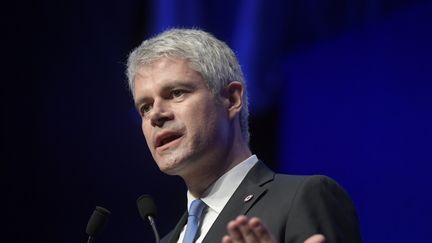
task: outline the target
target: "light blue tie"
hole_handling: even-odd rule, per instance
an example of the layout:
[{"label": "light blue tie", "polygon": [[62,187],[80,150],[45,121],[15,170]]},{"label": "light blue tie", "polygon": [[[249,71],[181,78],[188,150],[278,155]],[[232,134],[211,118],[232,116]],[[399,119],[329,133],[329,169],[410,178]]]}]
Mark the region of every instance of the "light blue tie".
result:
[{"label": "light blue tie", "polygon": [[188,218],[186,230],[185,235],[183,241],[183,243],[192,243],[194,242],[197,235],[198,227],[199,229],[200,218],[202,214],[203,210],[205,206],[205,203],[199,199],[195,199],[197,200],[193,200],[190,206],[188,214]]}]

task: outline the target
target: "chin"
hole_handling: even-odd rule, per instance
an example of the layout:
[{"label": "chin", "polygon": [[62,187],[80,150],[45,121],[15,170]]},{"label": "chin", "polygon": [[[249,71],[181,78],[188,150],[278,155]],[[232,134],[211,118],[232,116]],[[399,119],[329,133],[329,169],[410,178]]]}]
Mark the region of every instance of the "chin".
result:
[{"label": "chin", "polygon": [[164,158],[160,158],[157,162],[159,169],[164,173],[170,175],[178,175],[178,173],[180,165],[178,161],[178,160],[172,158],[168,159]]}]

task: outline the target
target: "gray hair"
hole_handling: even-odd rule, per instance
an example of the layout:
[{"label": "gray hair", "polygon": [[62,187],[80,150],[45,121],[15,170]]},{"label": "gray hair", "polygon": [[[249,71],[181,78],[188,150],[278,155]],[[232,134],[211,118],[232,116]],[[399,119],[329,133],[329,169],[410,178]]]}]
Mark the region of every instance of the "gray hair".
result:
[{"label": "gray hair", "polygon": [[207,82],[208,87],[213,95],[218,95],[221,90],[232,81],[237,81],[243,84],[244,90],[243,106],[240,115],[241,134],[248,143],[250,138],[248,120],[249,112],[246,85],[241,68],[233,51],[223,42],[217,39],[209,33],[196,29],[170,29],[154,37],[144,41],[141,45],[132,51],[129,56],[127,66],[127,73],[129,88],[134,96],[134,79],[137,72],[141,67],[147,65],[164,57],[170,57],[186,59],[190,62],[191,68],[200,73]]}]

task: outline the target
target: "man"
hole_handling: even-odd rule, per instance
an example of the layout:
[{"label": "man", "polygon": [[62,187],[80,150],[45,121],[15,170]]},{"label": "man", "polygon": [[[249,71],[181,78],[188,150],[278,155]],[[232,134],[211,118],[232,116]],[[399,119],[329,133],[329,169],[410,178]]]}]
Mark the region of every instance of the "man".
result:
[{"label": "man", "polygon": [[170,175],[179,175],[186,182],[189,213],[184,215],[172,232],[163,238],[162,242],[308,242],[324,242],[324,237],[330,242],[361,242],[355,210],[346,193],[331,179],[321,176],[304,177],[275,174],[253,155],[249,149],[248,106],[245,82],[240,66],[232,50],[224,43],[202,30],[172,29],[145,41],[129,55],[127,75],[136,107],[142,118],[142,129],[148,146],[160,170]]}]

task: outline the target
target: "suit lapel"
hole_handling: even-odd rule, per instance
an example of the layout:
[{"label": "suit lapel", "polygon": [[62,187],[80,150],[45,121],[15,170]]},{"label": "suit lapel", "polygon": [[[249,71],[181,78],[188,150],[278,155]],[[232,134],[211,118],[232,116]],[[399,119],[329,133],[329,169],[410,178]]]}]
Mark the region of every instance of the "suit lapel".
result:
[{"label": "suit lapel", "polygon": [[[217,218],[210,229],[203,241],[204,243],[213,242],[220,242],[222,238],[226,233],[226,227],[229,222],[239,215],[247,215],[247,213],[253,206],[265,193],[267,189],[263,188],[262,185],[274,179],[274,173],[260,161],[249,171],[249,172],[237,189]],[[248,196],[250,200],[246,200]]]},{"label": "suit lapel", "polygon": [[187,211],[186,211],[181,218],[173,230],[170,237],[168,242],[171,243],[176,243],[178,240],[180,234],[183,228],[187,221],[188,215]]}]

